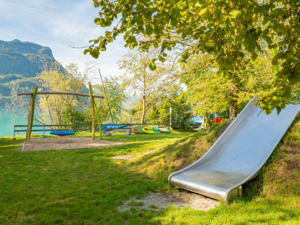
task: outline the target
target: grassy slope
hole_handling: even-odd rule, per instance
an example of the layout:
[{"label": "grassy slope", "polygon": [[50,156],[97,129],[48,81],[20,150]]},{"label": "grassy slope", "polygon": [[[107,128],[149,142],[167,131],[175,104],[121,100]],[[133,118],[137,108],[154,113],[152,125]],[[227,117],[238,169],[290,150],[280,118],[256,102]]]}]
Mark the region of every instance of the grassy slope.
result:
[{"label": "grassy slope", "polygon": [[[208,131],[203,131],[195,133],[179,133],[156,135],[140,135],[124,136],[118,135],[106,138],[107,140],[123,142],[127,145],[97,149],[53,151],[33,152],[20,152],[21,141],[4,140],[0,141],[0,201],[0,224],[110,224],[252,224],[300,224],[300,193],[299,189],[300,177],[300,121],[294,124],[275,151],[264,170],[259,176],[244,187],[244,197],[236,200],[229,206],[223,204],[219,207],[205,212],[186,208],[179,210],[175,207],[170,207],[160,212],[150,211],[135,211],[119,213],[116,208],[132,196],[142,196],[149,191],[162,190],[177,191],[168,186],[166,179],[170,173],[186,166],[193,162],[206,152],[228,124],[219,125]],[[140,156],[130,161],[114,161],[104,156],[123,154]]]},{"label": "grassy slope", "polygon": [[[174,207],[170,207],[163,215],[156,218],[162,224],[300,224],[300,119],[299,115],[283,139],[277,147],[258,177],[249,182],[244,186],[243,197],[235,200],[232,204],[228,206],[223,204],[219,208],[210,210],[206,213],[189,209],[178,210]],[[203,137],[201,143],[207,138]]]}]

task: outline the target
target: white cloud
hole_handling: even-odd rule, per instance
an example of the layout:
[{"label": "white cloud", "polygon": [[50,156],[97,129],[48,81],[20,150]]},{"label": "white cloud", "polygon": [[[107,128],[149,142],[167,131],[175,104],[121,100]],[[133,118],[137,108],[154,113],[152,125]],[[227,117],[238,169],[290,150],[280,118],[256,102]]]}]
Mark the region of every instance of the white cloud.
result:
[{"label": "white cloud", "polygon": [[[72,1],[68,0],[62,1],[38,0],[40,1],[32,0],[23,1],[19,0],[1,0],[0,29],[0,40],[9,41],[15,39],[19,39],[22,41],[30,41],[41,45],[50,47],[55,58],[64,65],[72,62],[78,64],[83,71],[84,63],[93,59],[91,56],[83,55],[83,49],[73,49],[67,45],[78,46],[86,46],[90,43],[88,41],[102,35],[106,29],[95,25],[93,21],[98,15],[98,9],[95,9],[91,0],[77,1]],[[124,43],[121,36],[115,42],[108,45],[106,52],[102,52],[100,56],[96,61],[101,65],[101,70],[104,76],[114,75],[115,76],[124,73],[119,70],[116,61],[128,50],[124,48]]]}]

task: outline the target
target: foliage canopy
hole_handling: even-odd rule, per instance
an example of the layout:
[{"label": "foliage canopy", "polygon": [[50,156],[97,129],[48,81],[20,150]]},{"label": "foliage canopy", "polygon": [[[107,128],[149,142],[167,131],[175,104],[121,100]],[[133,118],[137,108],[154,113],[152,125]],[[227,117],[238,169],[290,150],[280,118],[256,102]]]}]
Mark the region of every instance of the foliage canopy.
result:
[{"label": "foliage canopy", "polygon": [[[103,27],[114,25],[114,29],[105,31],[105,35],[91,41],[92,45],[85,50],[85,54],[89,53],[97,59],[101,51],[105,51],[107,44],[114,41],[118,35],[124,34],[125,46],[131,49],[138,47],[147,51],[151,45],[157,48],[161,45],[158,60],[164,61],[167,51],[179,45],[183,45],[187,47],[181,55],[180,62],[185,62],[190,56],[199,54],[200,52],[212,54],[218,64],[220,74],[229,80],[237,71],[245,69],[243,63],[245,55],[251,55],[252,60],[256,60],[258,52],[262,52],[261,43],[274,51],[272,64],[276,66],[280,61],[282,66],[275,76],[271,93],[259,102],[267,114],[275,108],[280,111],[291,98],[292,86],[300,81],[300,48],[299,44],[300,22],[299,1],[295,0],[248,1],[242,0],[233,1],[223,0],[153,0],[94,0],[94,7],[100,7],[99,17],[95,19],[95,23]],[[141,33],[148,39],[140,41],[135,37]],[[156,57],[150,64],[150,68],[154,68]],[[180,35],[181,39],[174,39],[174,35]],[[114,21],[119,17],[119,21]]]}]

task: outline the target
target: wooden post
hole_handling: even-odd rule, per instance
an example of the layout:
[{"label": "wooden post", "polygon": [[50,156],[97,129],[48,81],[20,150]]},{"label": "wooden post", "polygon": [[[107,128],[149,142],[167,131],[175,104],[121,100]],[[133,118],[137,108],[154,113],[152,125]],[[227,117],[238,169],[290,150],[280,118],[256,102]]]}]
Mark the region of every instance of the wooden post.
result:
[{"label": "wooden post", "polygon": [[[33,95],[31,95],[30,98],[29,106],[28,115],[28,122],[26,136],[26,142],[28,145],[30,138],[30,132],[31,116],[31,107],[33,99]],[[35,91],[34,90],[34,86],[31,87],[31,92]]]},{"label": "wooden post", "polygon": [[28,119],[28,123],[26,135],[26,141],[27,145],[29,143],[32,130],[33,121],[34,115],[34,110],[36,94],[38,89],[38,87],[37,85],[34,91],[34,86],[31,87],[31,92],[33,92],[33,93],[30,98],[29,109]]},{"label": "wooden post", "polygon": [[104,139],[103,138],[102,133],[101,123],[98,110],[97,107],[96,103],[94,100],[95,106],[95,111],[97,118],[99,130],[100,140]]},{"label": "wooden post", "polygon": [[90,82],[89,85],[89,93],[91,102],[92,112],[92,138],[94,141],[95,137],[95,107],[94,98],[91,96],[93,95],[92,86]]}]

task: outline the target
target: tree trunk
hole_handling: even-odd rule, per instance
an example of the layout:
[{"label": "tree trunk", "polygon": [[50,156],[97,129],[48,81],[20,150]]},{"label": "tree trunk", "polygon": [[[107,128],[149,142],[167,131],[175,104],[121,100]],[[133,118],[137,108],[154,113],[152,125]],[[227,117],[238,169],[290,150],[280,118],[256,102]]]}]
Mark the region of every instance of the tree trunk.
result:
[{"label": "tree trunk", "polygon": [[208,116],[206,112],[203,116],[204,120],[203,128],[204,126],[204,128],[208,128],[212,126],[211,121],[210,121]]},{"label": "tree trunk", "polygon": [[237,90],[236,86],[231,83],[233,82],[229,82],[229,86],[230,100],[229,117],[229,119],[233,119],[237,116],[238,112],[238,106],[236,98],[237,98]]},{"label": "tree trunk", "polygon": [[145,96],[143,96],[143,110],[141,120],[141,124],[144,124],[145,114],[145,110],[146,112],[145,107]]},{"label": "tree trunk", "polygon": [[145,90],[146,82],[145,73],[144,75],[144,79],[143,83],[144,81],[143,90],[143,110],[141,120],[141,124],[144,124],[145,116],[145,110],[146,112],[145,105],[146,107],[145,100]]},{"label": "tree trunk", "polygon": [[236,105],[234,103],[230,105],[229,115],[229,119],[233,119],[237,116],[238,112]]}]

